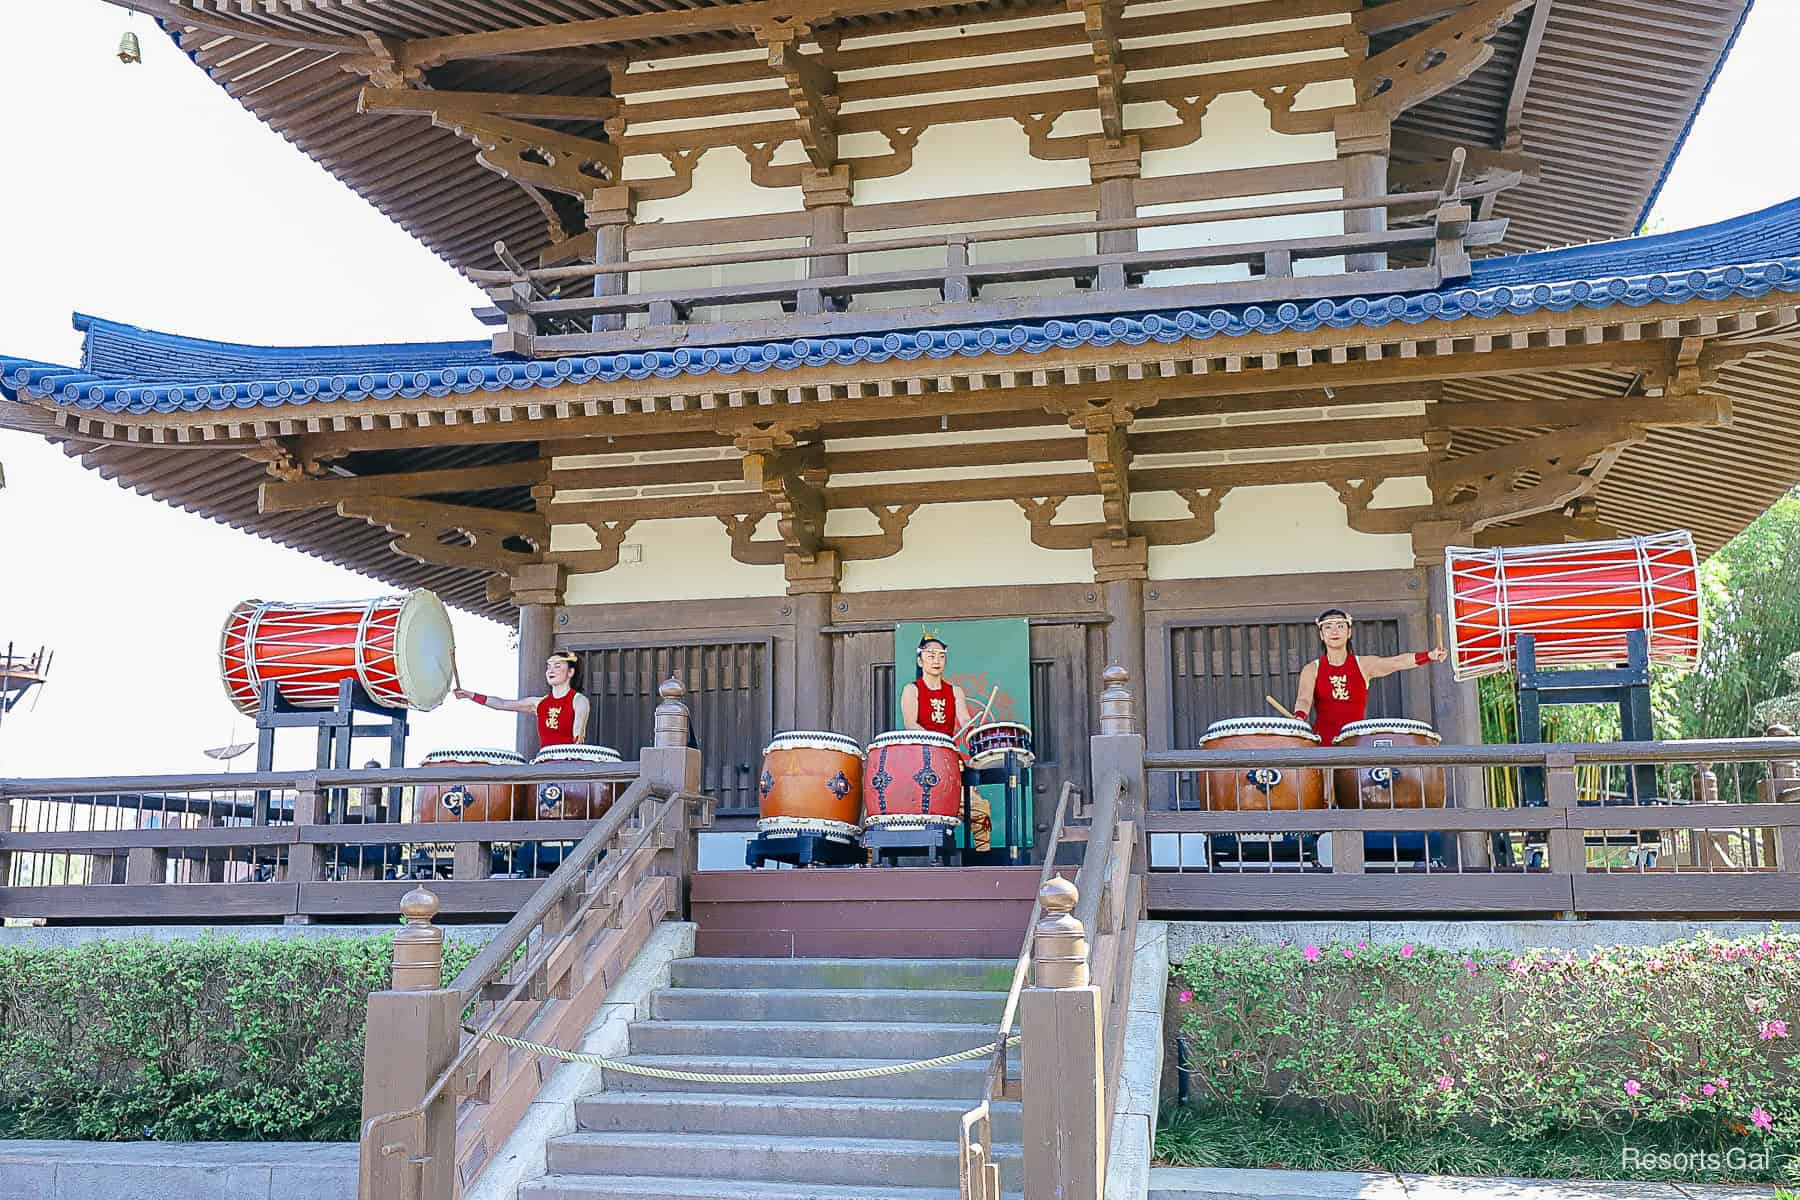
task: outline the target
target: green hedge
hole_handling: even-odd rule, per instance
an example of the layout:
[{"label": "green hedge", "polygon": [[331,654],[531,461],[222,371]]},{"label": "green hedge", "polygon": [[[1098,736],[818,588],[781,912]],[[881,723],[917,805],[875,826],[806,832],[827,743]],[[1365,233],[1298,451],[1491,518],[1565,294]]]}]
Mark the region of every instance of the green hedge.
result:
[{"label": "green hedge", "polygon": [[1746,941],[1699,939],[1646,948],[1612,948],[1582,953],[1465,953],[1398,945],[1262,946],[1247,943],[1195,950],[1172,979],[1179,1026],[1191,1059],[1194,1101],[1214,1113],[1323,1115],[1390,1137],[1428,1137],[1447,1130],[1480,1131],[1521,1143],[1583,1133],[1703,1148],[1769,1149],[1777,1164],[1800,1153],[1800,938],[1776,932]]},{"label": "green hedge", "polygon": [[[111,941],[70,949],[0,949],[0,1138],[67,1137],[96,1140],[355,1140],[358,1126],[366,996],[387,985],[392,959],[392,937],[301,939],[255,942],[210,936],[194,942]],[[451,977],[475,954],[476,947],[452,943],[446,947],[446,976]]]}]

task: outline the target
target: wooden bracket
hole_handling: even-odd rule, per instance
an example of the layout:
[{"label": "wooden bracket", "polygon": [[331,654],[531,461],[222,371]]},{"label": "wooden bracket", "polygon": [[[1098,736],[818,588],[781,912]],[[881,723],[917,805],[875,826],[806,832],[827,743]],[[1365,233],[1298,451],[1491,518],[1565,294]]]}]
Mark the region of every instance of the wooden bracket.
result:
[{"label": "wooden bracket", "polygon": [[[549,539],[548,521],[538,513],[505,511],[386,497],[372,497],[341,501],[337,506],[338,516],[360,519],[399,535],[389,546],[395,553],[426,564],[492,571],[508,571],[541,561]],[[522,550],[506,545],[510,540],[525,543],[531,549]]]},{"label": "wooden bracket", "polygon": [[549,555],[550,560],[566,568],[570,573],[594,573],[607,571],[618,565],[621,548],[627,534],[636,522],[632,518],[610,522],[588,522],[588,527],[594,534],[598,543],[598,549],[555,551]]},{"label": "wooden bracket", "polygon": [[[896,506],[874,506],[867,510],[876,517],[881,529],[879,534],[826,539],[818,552],[818,558],[830,553],[836,562],[871,561],[891,557],[903,548],[903,535],[911,517],[921,507],[915,503]],[[730,539],[733,560],[750,565],[780,565],[797,556],[790,552],[785,538],[763,541],[755,540],[755,531],[767,514],[767,510],[743,515],[719,515],[718,519],[725,527]]]},{"label": "wooden bracket", "polygon": [[[1428,469],[1437,515],[1477,533],[1492,524],[1558,511],[1595,490],[1626,448],[1642,441],[1648,432],[1639,426],[1613,426],[1581,431],[1572,430],[1543,435],[1433,465]],[[1521,485],[1529,475],[1534,481]]]},{"label": "wooden bracket", "polygon": [[[1408,36],[1364,62],[1356,80],[1359,103],[1393,118],[1459,84],[1487,62],[1494,54],[1491,38],[1535,0],[1477,0]],[[1398,14],[1386,10],[1419,7],[1416,3],[1384,5],[1362,11],[1361,21],[1392,21]],[[1423,15],[1439,15],[1447,5],[1438,2],[1419,9]]]},{"label": "wooden bracket", "polygon": [[1151,547],[1193,544],[1209,539],[1216,530],[1216,514],[1230,487],[1213,487],[1200,489],[1180,489],[1176,492],[1188,504],[1189,518],[1132,522],[1131,535],[1121,540],[1107,522],[1056,525],[1052,522],[1066,497],[1013,497],[1027,518],[1032,543],[1041,548],[1059,550],[1091,549],[1100,558],[1114,558],[1137,542]]},{"label": "wooden bracket", "polygon": [[823,487],[829,473],[824,464],[823,442],[810,442],[783,449],[756,445],[758,439],[739,440],[739,448],[744,450],[743,469],[745,481],[762,490],[777,515],[784,552],[810,562],[822,546],[827,507]]},{"label": "wooden bracket", "polygon": [[361,31],[360,36],[368,48],[368,56],[352,55],[339,60],[344,69],[363,74],[377,87],[385,89],[419,88],[425,84],[425,74],[422,68],[402,61],[405,41],[371,31]]},{"label": "wooden bracket", "polygon": [[1477,534],[1474,540],[1477,546],[1485,548],[1555,544],[1571,540],[1611,540],[1621,536],[1619,530],[1598,518],[1599,501],[1591,496],[1583,496],[1569,504],[1564,511],[1541,513],[1504,526],[1491,526]]},{"label": "wooden bracket", "polygon": [[617,144],[556,132],[529,123],[482,113],[460,113],[453,111],[432,111],[432,123],[468,139],[478,147],[477,161],[488,169],[514,181],[550,192],[586,199],[593,191],[620,182],[621,152]]},{"label": "wooden bracket", "polygon": [[824,54],[806,55],[799,47],[810,31],[806,21],[788,12],[750,26],[750,30],[766,52],[768,67],[785,81],[789,102],[796,114],[796,136],[813,168],[826,171],[837,164],[836,115],[839,105],[834,74],[824,63]]},{"label": "wooden bracket", "polygon": [[1096,83],[1096,92],[1102,135],[1109,144],[1118,145],[1124,136],[1123,87],[1127,72],[1120,43],[1119,26],[1123,5],[1122,0],[1067,0],[1068,8],[1083,17],[1083,30],[1090,45]]},{"label": "wooden bracket", "polygon": [[283,484],[298,484],[305,480],[322,479],[328,475],[328,464],[345,456],[343,452],[327,454],[308,453],[295,438],[271,437],[258,439],[257,449],[244,449],[241,454],[247,459],[264,462],[270,475]]}]

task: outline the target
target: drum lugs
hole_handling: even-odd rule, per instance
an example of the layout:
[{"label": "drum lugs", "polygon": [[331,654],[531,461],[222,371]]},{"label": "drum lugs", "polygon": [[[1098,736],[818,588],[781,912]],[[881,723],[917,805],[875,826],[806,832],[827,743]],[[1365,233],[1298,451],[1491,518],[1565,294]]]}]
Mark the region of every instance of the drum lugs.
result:
[{"label": "drum lugs", "polygon": [[[1200,787],[1201,797],[1209,811],[1293,811],[1326,808],[1324,770],[1316,768],[1217,768],[1203,772]],[[1293,749],[1319,745],[1319,736],[1304,722],[1292,718],[1254,717],[1215,721],[1199,741],[1205,750],[1244,750]]]},{"label": "drum lugs", "polygon": [[[540,820],[563,819],[579,820],[597,819],[605,814],[617,798],[620,785],[617,781],[572,779],[537,784],[534,789],[536,805],[535,818]],[[623,761],[618,752],[610,747],[587,744],[564,744],[541,749],[532,760],[534,766],[548,763],[615,764]]]},{"label": "drum lugs", "polygon": [[[1414,765],[1399,766],[1377,764],[1359,767],[1339,767],[1333,773],[1333,803],[1338,808],[1398,809],[1443,808],[1446,804],[1446,777],[1443,767]],[[1439,744],[1440,736],[1425,723],[1398,719],[1371,719],[1346,725],[1333,744],[1339,747],[1366,747],[1370,748],[1428,746]]]},{"label": "drum lugs", "polygon": [[766,832],[817,832],[841,837],[859,835],[863,766],[861,747],[851,738],[824,731],[790,731],[776,734],[764,750],[762,770],[759,780],[759,830]]},{"label": "drum lugs", "polygon": [[864,827],[917,827],[928,825],[951,827],[960,825],[963,792],[961,756],[950,736],[928,731],[902,730],[877,736],[867,746],[862,793],[862,820]]},{"label": "drum lugs", "polygon": [[[469,783],[418,784],[416,795],[417,820],[424,822],[496,821],[526,819],[530,817],[529,786],[516,783]],[[524,766],[524,756],[504,749],[448,749],[427,753],[421,761],[421,767],[476,766]]]}]

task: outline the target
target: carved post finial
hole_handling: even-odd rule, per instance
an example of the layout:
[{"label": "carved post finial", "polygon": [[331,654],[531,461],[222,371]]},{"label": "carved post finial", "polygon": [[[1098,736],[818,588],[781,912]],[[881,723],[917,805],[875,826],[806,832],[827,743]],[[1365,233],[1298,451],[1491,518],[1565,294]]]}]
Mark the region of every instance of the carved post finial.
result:
[{"label": "carved post finial", "polygon": [[1102,678],[1106,685],[1100,697],[1100,731],[1102,736],[1130,735],[1135,731],[1134,701],[1128,686],[1131,674],[1121,665],[1115,664],[1105,669]]},{"label": "carved post finial", "polygon": [[684,748],[689,745],[690,712],[683,700],[685,689],[679,679],[672,675],[659,686],[659,691],[662,701],[655,710],[653,728],[653,746]]},{"label": "carved post finial", "polygon": [[394,938],[391,991],[434,991],[442,988],[442,953],[444,932],[432,923],[440,908],[439,898],[425,887],[414,887],[401,898],[400,907],[405,926]]},{"label": "carved post finial", "polygon": [[1045,882],[1040,889],[1039,900],[1043,911],[1033,930],[1033,958],[1034,986],[1041,989],[1061,989],[1087,986],[1089,981],[1084,925],[1071,913],[1080,898],[1072,881],[1058,877]]}]

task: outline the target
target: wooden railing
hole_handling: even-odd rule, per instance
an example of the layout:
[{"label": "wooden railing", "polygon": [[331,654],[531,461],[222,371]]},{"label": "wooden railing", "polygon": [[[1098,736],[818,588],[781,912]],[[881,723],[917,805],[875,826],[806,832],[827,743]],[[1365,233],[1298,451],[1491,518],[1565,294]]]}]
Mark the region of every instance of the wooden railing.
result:
[{"label": "wooden railing", "polygon": [[[1518,183],[1516,172],[1465,186],[1459,148],[1441,189],[1356,198],[1245,206],[1194,213],[964,230],[929,235],[527,270],[498,243],[496,253],[513,270],[474,273],[494,303],[474,311],[482,321],[506,328],[493,339],[495,352],[541,357],[811,336],[843,336],[921,325],[965,324],[1087,315],[1150,308],[1301,301],[1341,295],[1402,293],[1434,289],[1470,275],[1470,249],[1496,245],[1505,235],[1505,220],[1475,221],[1470,202]],[[971,262],[971,249],[986,245],[1192,226],[1203,243],[1206,226],[1227,222],[1369,212],[1391,214],[1392,229],[994,262]],[[806,278],[624,292],[624,277],[660,271],[784,262],[798,263]],[[860,272],[847,270],[848,256],[919,250],[942,251],[942,265],[903,270]],[[1152,286],[1144,278],[1151,272],[1221,266],[1245,266],[1252,278]],[[1077,293],[991,300],[981,297],[984,285],[1073,280]],[[777,303],[788,316],[696,322],[695,309],[760,303]],[[1296,274],[1295,263],[1359,256],[1384,264],[1378,269]],[[938,301],[922,307],[870,309],[864,303],[883,294],[935,292]],[[1387,255],[1410,255],[1425,265],[1388,268]],[[614,328],[630,313],[646,318],[638,329]]]},{"label": "wooden railing", "polygon": [[699,752],[687,749],[687,718],[677,687],[665,683],[656,721],[655,746],[642,752],[642,774],[495,938],[447,988],[441,982],[441,956],[432,961],[443,934],[429,925],[437,904],[429,892],[410,893],[402,907],[413,928],[397,938],[393,989],[369,997],[359,1179],[360,1200],[456,1200],[498,1154],[546,1079],[532,1054],[503,1047],[463,1028],[561,1045],[576,1043],[662,918],[681,914],[694,861],[694,834],[710,819],[706,799],[692,792],[699,780]]}]

